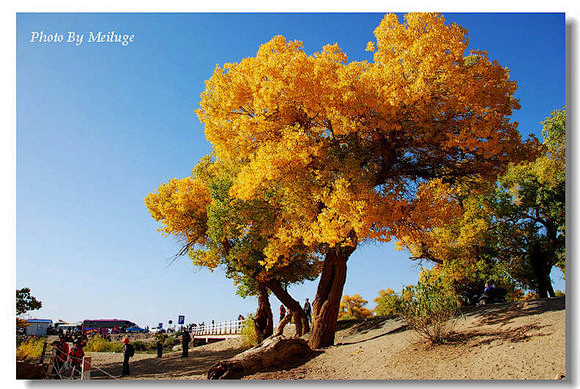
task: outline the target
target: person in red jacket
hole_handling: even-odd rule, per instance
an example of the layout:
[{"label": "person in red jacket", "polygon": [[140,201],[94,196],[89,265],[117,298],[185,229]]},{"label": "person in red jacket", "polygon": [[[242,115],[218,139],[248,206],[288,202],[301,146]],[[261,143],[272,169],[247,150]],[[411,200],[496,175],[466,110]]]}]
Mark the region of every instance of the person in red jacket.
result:
[{"label": "person in red jacket", "polygon": [[63,334],[59,338],[57,351],[56,358],[56,362],[59,369],[66,361],[67,357],[69,353],[69,346]]},{"label": "person in red jacket", "polygon": [[67,343],[63,334],[59,335],[59,340],[54,342],[53,344],[56,351],[54,366],[53,374],[57,379],[60,378],[58,374],[62,367],[65,363],[68,357],[69,351],[69,347]]},{"label": "person in red jacket", "polygon": [[84,354],[83,348],[83,344],[82,340],[78,339],[75,342],[74,347],[70,350],[69,355],[70,367],[74,369],[74,374],[78,373],[80,375]]}]

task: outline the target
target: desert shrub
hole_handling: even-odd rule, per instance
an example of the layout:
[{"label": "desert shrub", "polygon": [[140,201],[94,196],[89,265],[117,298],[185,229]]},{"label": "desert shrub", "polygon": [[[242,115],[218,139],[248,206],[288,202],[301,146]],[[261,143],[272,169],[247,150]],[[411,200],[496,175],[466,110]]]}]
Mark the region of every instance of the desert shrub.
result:
[{"label": "desert shrub", "polygon": [[146,342],[144,341],[136,340],[130,343],[134,346],[136,352],[150,352],[148,351],[156,350],[156,344],[152,342]]},{"label": "desert shrub", "polygon": [[459,302],[452,288],[443,282],[442,277],[432,278],[426,277],[422,277],[419,281],[416,286],[409,286],[404,289],[402,293],[404,298],[400,299],[400,309],[403,318],[412,329],[419,335],[434,344],[440,344],[446,342],[454,332],[458,316],[461,314],[459,308]]},{"label": "desert shrub", "polygon": [[180,341],[175,335],[171,335],[166,338],[166,339],[163,346],[164,349],[172,349],[175,345],[180,344]]},{"label": "desert shrub", "polygon": [[565,295],[565,293],[559,290],[556,290],[555,292],[555,296],[558,297],[564,297]]},{"label": "desert shrub", "polygon": [[88,352],[122,352],[123,347],[123,343],[119,342],[113,342],[106,339],[99,335],[96,335],[89,340],[85,346],[84,350]]},{"label": "desert shrub", "polygon": [[32,361],[38,361],[42,355],[42,351],[47,340],[45,337],[38,338],[31,337],[21,343],[17,348],[17,360]]},{"label": "desert shrub", "polygon": [[249,347],[253,347],[258,345],[258,337],[255,330],[254,326],[253,315],[249,314],[247,318],[243,321],[241,331],[241,336],[244,346]]}]

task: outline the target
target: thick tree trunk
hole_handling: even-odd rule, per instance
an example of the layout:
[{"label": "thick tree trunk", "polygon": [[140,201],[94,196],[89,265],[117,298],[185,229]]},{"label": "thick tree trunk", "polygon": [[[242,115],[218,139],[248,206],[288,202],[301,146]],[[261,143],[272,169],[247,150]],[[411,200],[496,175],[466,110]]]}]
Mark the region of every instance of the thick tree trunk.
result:
[{"label": "thick tree trunk", "polygon": [[548,254],[542,249],[540,245],[536,244],[532,248],[530,255],[531,264],[538,287],[537,291],[540,298],[555,297],[550,276],[551,268],[552,267],[547,258]]},{"label": "thick tree trunk", "polygon": [[258,344],[260,344],[267,338],[273,334],[273,317],[266,287],[263,283],[258,282],[258,307],[256,316],[253,320],[254,322],[254,326],[258,340]]},{"label": "thick tree trunk", "polygon": [[276,337],[282,335],[283,335],[284,329],[287,324],[291,321],[292,317],[292,313],[287,313],[284,317],[280,322],[277,327],[275,334],[272,336]]},{"label": "thick tree trunk", "polygon": [[331,346],[334,342],[340,303],[346,276],[347,267],[346,262],[356,247],[338,247],[330,250],[326,255],[316,296],[312,305],[313,310],[312,323],[309,340],[309,344],[312,349]]},{"label": "thick tree trunk", "polygon": [[283,304],[290,309],[294,318],[296,327],[296,336],[301,336],[309,331],[310,327],[306,316],[299,302],[294,299],[282,286],[279,281],[274,280],[270,280],[265,283],[268,287],[276,296],[280,301]]},{"label": "thick tree trunk", "polygon": [[262,344],[237,355],[230,359],[220,361],[212,366],[208,372],[208,379],[238,379],[246,375],[272,368],[283,366],[292,362],[302,360],[313,355],[313,351],[309,347],[305,340],[298,338],[286,338],[282,336],[268,338]]},{"label": "thick tree trunk", "polygon": [[548,275],[547,284],[548,285],[547,290],[548,296],[554,298],[552,297],[556,297],[552,284],[550,277]]}]

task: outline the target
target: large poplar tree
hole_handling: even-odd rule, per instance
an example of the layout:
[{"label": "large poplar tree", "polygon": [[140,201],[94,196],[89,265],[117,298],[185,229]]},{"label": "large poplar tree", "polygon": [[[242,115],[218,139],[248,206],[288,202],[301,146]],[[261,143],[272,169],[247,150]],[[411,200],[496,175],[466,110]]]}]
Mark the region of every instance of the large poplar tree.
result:
[{"label": "large poplar tree", "polygon": [[[265,251],[268,266],[289,258],[295,246],[321,253],[324,261],[316,297],[313,303],[313,323],[309,343],[314,348],[333,344],[339,305],[346,276],[346,262],[360,242],[369,239],[388,241],[406,228],[401,223],[420,189],[432,180],[457,181],[476,176],[494,180],[521,147],[520,136],[509,116],[520,106],[514,96],[517,84],[509,78],[509,70],[488,59],[485,51],[466,53],[468,42],[466,30],[454,24],[448,25],[440,14],[408,14],[402,24],[395,15],[387,15],[375,31],[376,41],[366,45],[374,54],[374,61],[350,62],[337,45],[329,45],[313,55],[307,55],[298,41],[288,41],[279,35],[259,48],[256,56],[216,68],[203,93],[198,114],[217,156],[239,164],[242,168],[231,190],[232,195],[244,199],[258,198],[271,191],[280,197],[274,199],[282,208]],[[413,220],[413,228],[421,227],[422,220]]]},{"label": "large poplar tree", "polygon": [[208,81],[197,112],[217,159],[240,167],[228,192],[232,197],[244,201],[264,201],[274,209],[260,263],[266,269],[316,256],[323,258],[319,284],[313,304],[313,320],[309,343],[313,349],[333,345],[339,307],[347,272],[347,260],[361,242],[367,240],[388,241],[424,224],[420,214],[410,223],[404,222],[420,191],[428,191],[434,180],[451,184],[473,178],[494,180],[512,158],[523,151],[517,124],[510,122],[511,113],[520,106],[514,96],[517,84],[510,79],[508,69],[489,59],[484,51],[467,53],[467,30],[454,24],[446,24],[443,15],[428,13],[408,14],[401,23],[395,15],[386,15],[375,31],[376,42],[368,42],[367,49],[374,52],[373,61],[348,61],[347,55],[335,44],[326,46],[319,52],[309,56],[303,51],[301,42],[277,36],[260,47],[255,57],[217,67]]}]

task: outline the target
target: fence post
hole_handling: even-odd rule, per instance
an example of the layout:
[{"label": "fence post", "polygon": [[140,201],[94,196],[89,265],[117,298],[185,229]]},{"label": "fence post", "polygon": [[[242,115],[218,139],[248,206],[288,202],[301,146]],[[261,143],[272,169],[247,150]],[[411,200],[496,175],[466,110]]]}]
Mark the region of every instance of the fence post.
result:
[{"label": "fence post", "polygon": [[81,372],[81,380],[90,380],[91,362],[91,357],[89,356],[84,356],[83,359],[82,367]]},{"label": "fence post", "polygon": [[53,347],[51,357],[48,365],[47,372],[47,377],[50,378],[51,378],[52,372],[56,359],[57,349]]}]

